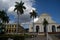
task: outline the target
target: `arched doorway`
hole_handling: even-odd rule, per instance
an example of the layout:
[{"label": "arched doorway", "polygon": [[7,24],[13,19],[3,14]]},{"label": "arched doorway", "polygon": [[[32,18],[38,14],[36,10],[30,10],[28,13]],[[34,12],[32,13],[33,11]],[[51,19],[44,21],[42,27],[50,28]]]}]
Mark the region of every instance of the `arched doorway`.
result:
[{"label": "arched doorway", "polygon": [[39,31],[39,26],[37,24],[36,29],[37,34]]},{"label": "arched doorway", "polygon": [[56,32],[56,30],[55,25],[52,25],[52,32]]}]

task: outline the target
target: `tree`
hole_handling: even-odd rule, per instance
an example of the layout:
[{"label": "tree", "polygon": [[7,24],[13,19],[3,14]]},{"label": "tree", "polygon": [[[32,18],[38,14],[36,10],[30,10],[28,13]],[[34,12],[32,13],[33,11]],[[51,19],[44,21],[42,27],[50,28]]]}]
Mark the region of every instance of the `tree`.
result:
[{"label": "tree", "polygon": [[0,22],[1,20],[0,25],[0,33],[4,33],[5,31],[5,23],[7,22],[8,24],[9,20],[9,17],[8,17],[6,12],[3,10],[1,11],[0,12]]},{"label": "tree", "polygon": [[18,22],[17,26],[16,33],[18,32],[19,20],[19,15],[22,15],[24,13],[24,9],[26,9],[25,5],[24,7],[24,2],[21,1],[20,3],[18,2],[17,1],[15,7],[14,11],[17,11],[18,19],[18,20],[17,24]]},{"label": "tree", "polygon": [[45,19],[44,18],[43,25],[45,29],[45,37],[47,34],[47,40],[48,40],[48,36],[47,25],[49,24],[47,20]]},{"label": "tree", "polygon": [[9,20],[9,17],[8,17],[6,12],[3,10],[1,11],[0,12],[0,18],[2,21],[2,23],[6,23],[7,22],[8,24]]},{"label": "tree", "polygon": [[34,30],[34,18],[38,17],[37,16],[37,14],[33,9],[31,13],[30,11],[30,18],[33,18],[33,32]]},{"label": "tree", "polygon": [[3,23],[9,23],[9,19],[10,20],[8,16],[6,16],[2,18]]}]

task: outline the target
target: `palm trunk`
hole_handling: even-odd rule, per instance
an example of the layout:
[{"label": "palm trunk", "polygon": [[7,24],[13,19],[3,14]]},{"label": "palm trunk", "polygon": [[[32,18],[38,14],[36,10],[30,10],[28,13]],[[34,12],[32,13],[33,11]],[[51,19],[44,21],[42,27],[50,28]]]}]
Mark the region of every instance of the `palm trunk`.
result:
[{"label": "palm trunk", "polygon": [[19,13],[17,12],[18,17],[16,18],[18,19],[17,22],[16,33],[18,33],[19,21]]},{"label": "palm trunk", "polygon": [[47,29],[45,24],[44,27],[45,30],[44,31],[45,33],[45,37],[47,34]]},{"label": "palm trunk", "polygon": [[47,40],[48,40],[48,27],[46,25],[46,36]]},{"label": "palm trunk", "polygon": [[34,16],[33,18],[33,33],[34,31]]},{"label": "palm trunk", "polygon": [[48,29],[47,25],[45,25],[46,29],[44,30],[46,30],[45,34],[46,38],[46,40],[48,40]]},{"label": "palm trunk", "polygon": [[[33,36],[34,38],[34,16],[33,18]],[[35,39],[33,39],[33,40],[34,40]]]}]

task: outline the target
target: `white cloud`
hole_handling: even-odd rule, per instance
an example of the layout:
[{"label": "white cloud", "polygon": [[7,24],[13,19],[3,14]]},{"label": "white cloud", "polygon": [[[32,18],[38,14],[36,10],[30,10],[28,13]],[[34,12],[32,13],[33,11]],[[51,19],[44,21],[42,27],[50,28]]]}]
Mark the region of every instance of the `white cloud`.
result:
[{"label": "white cloud", "polygon": [[9,8],[8,11],[9,12],[13,12],[13,11],[15,7],[13,6]]},{"label": "white cloud", "polygon": [[37,22],[39,18],[37,17],[35,19],[34,17],[34,21],[32,18],[31,22]]},{"label": "white cloud", "polygon": [[38,21],[38,18],[36,18],[35,17],[34,22]]},{"label": "white cloud", "polygon": [[14,21],[9,21],[10,25],[12,23],[13,25]]},{"label": "white cloud", "polygon": [[1,1],[6,2],[8,0],[3,0]]},{"label": "white cloud", "polygon": [[[15,2],[20,2],[21,0],[0,0],[0,9],[7,9],[7,13],[10,13],[8,15],[15,15],[15,19],[17,17],[17,14],[13,11],[14,9]],[[24,11],[24,15],[20,16],[21,19],[20,20],[23,20],[23,18],[24,18],[24,20],[26,20],[27,21],[31,19],[29,18],[29,12],[33,9],[35,10],[35,8],[33,7],[35,0],[22,0],[25,3],[24,6],[26,6],[26,10]],[[26,16],[27,14],[28,16]],[[14,14],[13,13],[14,13]],[[24,17],[25,17],[25,18]]]}]

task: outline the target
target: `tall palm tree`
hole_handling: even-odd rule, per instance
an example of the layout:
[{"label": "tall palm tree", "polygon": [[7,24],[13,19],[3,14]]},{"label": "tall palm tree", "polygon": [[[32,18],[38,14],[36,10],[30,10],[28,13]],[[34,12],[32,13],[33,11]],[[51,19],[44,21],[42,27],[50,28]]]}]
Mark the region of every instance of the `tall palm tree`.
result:
[{"label": "tall palm tree", "polygon": [[34,31],[34,18],[38,17],[37,16],[36,10],[35,12],[33,9],[31,13],[30,11],[30,18],[33,18],[33,33]]},{"label": "tall palm tree", "polygon": [[17,23],[16,34],[18,32],[19,20],[19,16],[23,14],[24,13],[24,9],[26,9],[25,5],[24,7],[24,2],[21,1],[20,3],[18,2],[17,1],[15,7],[14,11],[17,11],[18,19],[18,23],[17,21],[18,25]]},{"label": "tall palm tree", "polygon": [[45,33],[45,36],[47,36],[47,40],[48,40],[48,34],[47,25],[49,24],[47,20],[45,19],[44,18],[43,24],[45,31],[44,29]]}]

